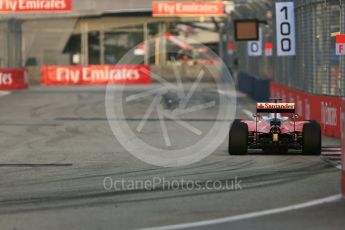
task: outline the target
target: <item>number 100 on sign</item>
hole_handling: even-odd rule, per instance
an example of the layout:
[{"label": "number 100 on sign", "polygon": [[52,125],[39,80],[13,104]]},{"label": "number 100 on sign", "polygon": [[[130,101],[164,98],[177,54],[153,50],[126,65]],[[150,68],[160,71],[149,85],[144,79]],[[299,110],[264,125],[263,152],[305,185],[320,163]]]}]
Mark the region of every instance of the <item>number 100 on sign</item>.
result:
[{"label": "number 100 on sign", "polygon": [[276,4],[276,20],[277,42],[277,55],[280,56],[292,56],[296,54],[295,31],[295,22],[294,7],[294,3],[292,2],[279,2],[277,3]]}]

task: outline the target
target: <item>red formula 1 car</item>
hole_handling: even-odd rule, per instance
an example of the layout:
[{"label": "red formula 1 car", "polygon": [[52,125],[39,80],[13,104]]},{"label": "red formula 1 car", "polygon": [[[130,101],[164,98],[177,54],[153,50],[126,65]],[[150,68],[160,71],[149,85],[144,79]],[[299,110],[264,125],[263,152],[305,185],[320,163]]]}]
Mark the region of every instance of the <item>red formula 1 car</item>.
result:
[{"label": "red formula 1 car", "polygon": [[247,154],[248,149],[260,149],[264,151],[271,151],[285,153],[290,149],[301,150],[303,154],[310,155],[321,155],[321,129],[319,124],[315,121],[308,121],[299,119],[299,116],[295,112],[295,103],[278,103],[282,99],[271,99],[275,103],[257,103],[257,113],[253,115],[255,120],[235,120],[231,127],[229,137],[229,155],[242,155]]}]

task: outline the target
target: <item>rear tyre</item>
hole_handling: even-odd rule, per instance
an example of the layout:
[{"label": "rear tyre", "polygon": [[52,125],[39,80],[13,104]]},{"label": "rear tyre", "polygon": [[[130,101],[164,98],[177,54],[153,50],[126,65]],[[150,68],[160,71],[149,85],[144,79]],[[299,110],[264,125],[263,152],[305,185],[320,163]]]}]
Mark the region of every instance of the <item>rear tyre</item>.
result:
[{"label": "rear tyre", "polygon": [[248,145],[247,147],[248,141],[248,125],[244,123],[243,122],[242,124],[240,120],[235,120],[230,130],[229,137],[229,144],[228,149],[229,155],[243,155],[247,154],[248,150]]},{"label": "rear tyre", "polygon": [[322,140],[321,135],[321,129],[319,124],[315,121],[310,121],[310,123],[304,124],[303,129],[303,154],[308,155],[320,155],[321,153],[321,144]]}]

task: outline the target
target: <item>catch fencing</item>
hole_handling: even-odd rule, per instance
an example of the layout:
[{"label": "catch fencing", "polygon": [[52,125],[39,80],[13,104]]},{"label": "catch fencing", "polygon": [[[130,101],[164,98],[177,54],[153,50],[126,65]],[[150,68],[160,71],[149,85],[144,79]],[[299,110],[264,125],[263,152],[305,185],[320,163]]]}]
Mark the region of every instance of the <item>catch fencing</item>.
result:
[{"label": "catch fencing", "polygon": [[336,35],[340,33],[345,33],[345,0],[294,0],[295,12],[296,36],[296,56],[277,56],[275,36],[275,19],[274,4],[266,4],[259,8],[252,9],[248,6],[243,6],[245,14],[239,15],[241,17],[252,15],[258,16],[259,19],[268,22],[261,25],[263,36],[262,43],[273,42],[273,56],[268,56],[262,55],[258,57],[252,57],[248,55],[246,42],[237,43],[237,54],[239,61],[239,70],[241,73],[248,74],[257,79],[269,79],[286,86],[298,89],[308,93],[320,95],[345,96],[345,81],[344,77],[345,65],[345,58],[341,56],[336,56]]}]

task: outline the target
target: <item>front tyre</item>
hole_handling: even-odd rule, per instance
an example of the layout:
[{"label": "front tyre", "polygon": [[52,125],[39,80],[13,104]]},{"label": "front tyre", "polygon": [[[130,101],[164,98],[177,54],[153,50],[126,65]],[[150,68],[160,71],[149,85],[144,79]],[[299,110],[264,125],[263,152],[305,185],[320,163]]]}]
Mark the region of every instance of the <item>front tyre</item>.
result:
[{"label": "front tyre", "polygon": [[303,129],[303,154],[308,155],[320,155],[321,153],[321,144],[322,140],[321,133],[321,128],[319,124],[315,121],[310,121],[310,123],[308,123],[304,124]]},{"label": "front tyre", "polygon": [[248,125],[244,123],[243,123],[239,120],[235,120],[232,125],[229,135],[229,144],[228,149],[229,155],[243,155],[247,154],[248,150],[248,145],[247,147],[248,141]]}]

